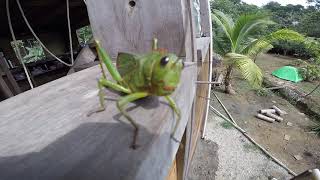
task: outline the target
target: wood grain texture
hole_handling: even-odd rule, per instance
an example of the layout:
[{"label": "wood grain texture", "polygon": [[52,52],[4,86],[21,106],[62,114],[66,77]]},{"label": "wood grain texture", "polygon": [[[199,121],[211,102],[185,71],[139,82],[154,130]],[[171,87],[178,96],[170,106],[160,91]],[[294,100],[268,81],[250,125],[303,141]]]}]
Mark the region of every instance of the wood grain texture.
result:
[{"label": "wood grain texture", "polygon": [[8,68],[4,61],[6,60],[2,57],[0,57],[0,69],[2,69],[2,71],[7,77],[13,89],[15,95],[21,93],[21,90],[12,74]]},{"label": "wood grain texture", "polygon": [[142,53],[147,52],[151,49],[152,41],[155,37],[159,39],[159,47],[163,47],[180,56],[185,56],[184,38],[186,34],[183,22],[183,9],[181,1],[163,0],[134,0],[135,6],[131,7],[128,0],[87,0],[87,7],[91,25],[93,32],[95,38],[101,41],[102,46],[107,49],[112,58],[116,57],[118,52],[129,52]]},{"label": "wood grain texture", "polygon": [[[96,66],[91,68],[75,73],[13,97],[0,103],[0,174],[1,180],[39,179],[94,180],[108,179],[149,180],[165,179],[168,174],[174,160],[179,144],[170,138],[170,132],[174,125],[174,113],[163,98],[151,97],[129,104],[128,109],[131,116],[136,120],[140,127],[140,132],[138,136],[139,149],[133,150],[129,148],[134,130],[116,108],[115,99],[121,97],[117,93],[107,90],[105,92],[107,97],[106,104],[106,111],[87,117],[88,111],[98,108],[97,85],[97,79],[100,75],[100,67]],[[195,83],[196,66],[191,66],[183,70],[181,82],[173,96],[181,110],[182,118],[177,131],[174,137],[181,139],[187,123],[195,93]]]},{"label": "wood grain texture", "polygon": [[201,54],[197,53],[198,55],[198,61],[202,61],[202,62],[206,60],[206,56],[209,50],[210,45],[211,41],[211,38],[209,37],[202,37],[200,38],[196,38],[197,48],[199,52],[200,50]]},{"label": "wood grain texture", "polygon": [[[192,159],[194,153],[196,148],[197,142],[200,136],[200,132],[202,125],[206,120],[206,108],[209,104],[208,100],[202,97],[208,97],[210,93],[209,85],[207,84],[197,84],[196,90],[195,105],[195,121],[193,130],[192,135],[192,140],[191,145],[192,143],[191,155],[190,159]],[[211,76],[209,75],[210,71],[210,64],[206,63],[202,63],[200,70],[200,72],[197,79],[201,81],[210,81]],[[207,52],[205,57],[203,61],[208,63],[209,59],[210,53],[207,48]],[[209,45],[210,41],[209,43],[208,41],[208,47]]]},{"label": "wood grain texture", "polygon": [[173,164],[170,170],[169,174],[166,179],[167,180],[177,180],[178,179],[177,164],[175,159],[173,163]]},{"label": "wood grain texture", "polygon": [[84,46],[86,47],[83,47],[77,56],[75,60],[74,64],[70,69],[67,74],[68,75],[69,75],[76,72],[76,69],[79,69],[79,67],[82,67],[86,65],[87,64],[94,62],[97,56],[95,52],[91,50],[92,49],[88,46]]},{"label": "wood grain texture", "polygon": [[209,0],[200,0],[200,10],[201,24],[203,36],[207,37],[211,37],[211,13]]},{"label": "wood grain texture", "polygon": [[5,98],[8,98],[13,96],[13,93],[12,92],[4,80],[2,76],[0,76],[0,93],[2,92]]}]

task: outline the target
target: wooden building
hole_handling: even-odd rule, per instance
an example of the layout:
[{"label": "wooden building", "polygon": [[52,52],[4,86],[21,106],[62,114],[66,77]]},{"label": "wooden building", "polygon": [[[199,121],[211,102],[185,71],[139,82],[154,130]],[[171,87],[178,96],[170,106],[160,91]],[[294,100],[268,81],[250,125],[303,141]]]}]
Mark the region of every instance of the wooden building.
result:
[{"label": "wooden building", "polygon": [[[209,2],[205,0],[90,0],[83,1],[77,0],[70,0],[70,7],[73,35],[76,40],[74,30],[90,23],[95,38],[100,40],[104,48],[115,58],[119,51],[141,53],[149,52],[153,37],[159,38],[159,47],[163,47],[176,54],[189,64],[182,72],[181,82],[173,96],[181,110],[182,116],[175,136],[181,143],[175,141],[170,137],[170,133],[175,123],[176,117],[165,101],[160,97],[151,97],[129,105],[128,111],[137,122],[140,128],[138,139],[139,148],[135,150],[129,148],[131,142],[132,128],[121,115],[116,108],[115,101],[120,95],[106,89],[107,102],[106,111],[87,117],[86,114],[91,110],[98,107],[96,80],[102,75],[97,65],[45,84],[0,102],[0,179],[100,179],[141,179],[186,179],[189,167],[198,141],[203,133],[208,110],[208,100],[202,97],[209,97],[210,86],[206,84],[197,85],[195,81],[209,81],[211,77],[211,24]],[[25,7],[25,12],[34,25],[37,24],[36,32],[47,34],[51,40],[46,41],[55,49],[53,41],[61,39],[63,46],[58,45],[56,50],[62,47],[61,52],[68,52],[67,31],[65,13],[66,8],[65,1],[49,0],[29,0],[20,3]],[[19,12],[15,9],[15,1],[11,0],[14,26],[20,38],[28,33],[18,16]],[[1,31],[0,45],[10,43],[10,34],[8,30]],[[14,59],[12,50],[6,45],[6,49],[0,46],[5,54]],[[6,25],[4,13],[0,18],[1,23]],[[1,2],[1,13],[5,11],[5,4]],[[51,15],[44,16],[45,12]]]}]

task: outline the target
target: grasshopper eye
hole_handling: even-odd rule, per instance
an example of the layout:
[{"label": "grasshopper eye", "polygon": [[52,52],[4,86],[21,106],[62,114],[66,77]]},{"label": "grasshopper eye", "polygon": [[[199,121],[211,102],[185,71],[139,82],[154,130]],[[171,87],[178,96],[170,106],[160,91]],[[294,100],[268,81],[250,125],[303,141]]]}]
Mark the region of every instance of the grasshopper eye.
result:
[{"label": "grasshopper eye", "polygon": [[169,62],[169,57],[168,56],[164,56],[160,61],[160,63],[163,67],[164,66]]}]

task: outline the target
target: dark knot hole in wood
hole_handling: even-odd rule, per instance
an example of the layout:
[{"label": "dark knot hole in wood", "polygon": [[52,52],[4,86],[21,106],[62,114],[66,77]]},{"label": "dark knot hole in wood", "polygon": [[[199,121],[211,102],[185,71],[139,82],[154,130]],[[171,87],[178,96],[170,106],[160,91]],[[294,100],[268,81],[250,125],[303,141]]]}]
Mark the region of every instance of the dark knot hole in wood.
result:
[{"label": "dark knot hole in wood", "polygon": [[129,6],[132,8],[135,7],[136,3],[134,0],[130,0],[129,2]]}]

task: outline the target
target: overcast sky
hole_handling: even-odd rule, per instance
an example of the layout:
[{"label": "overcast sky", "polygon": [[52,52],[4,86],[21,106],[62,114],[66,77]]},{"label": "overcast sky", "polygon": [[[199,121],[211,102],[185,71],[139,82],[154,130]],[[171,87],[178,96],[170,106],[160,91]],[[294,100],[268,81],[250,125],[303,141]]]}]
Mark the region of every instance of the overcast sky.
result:
[{"label": "overcast sky", "polygon": [[[292,4],[296,5],[299,4],[305,6],[307,6],[307,0],[273,0],[274,1],[275,1],[283,5]],[[241,0],[249,4],[254,4],[258,6],[261,6],[266,4],[271,1],[273,1],[271,0]]]}]

